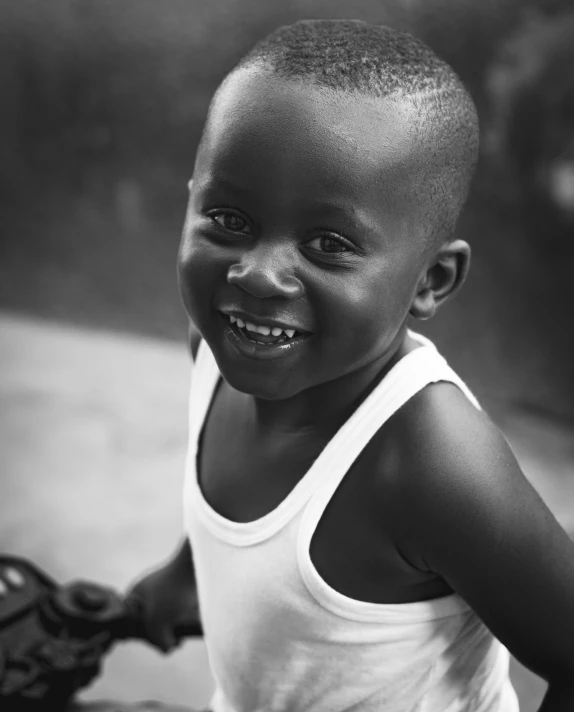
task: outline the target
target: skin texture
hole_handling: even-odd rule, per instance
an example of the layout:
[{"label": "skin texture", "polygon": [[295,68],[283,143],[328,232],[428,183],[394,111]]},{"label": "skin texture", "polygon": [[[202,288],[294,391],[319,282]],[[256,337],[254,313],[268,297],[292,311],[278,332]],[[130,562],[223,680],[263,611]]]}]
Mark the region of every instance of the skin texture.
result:
[{"label": "skin texture", "polygon": [[[198,153],[179,259],[180,292],[190,319],[212,350],[224,379],[216,392],[204,429],[199,462],[200,486],[215,510],[235,521],[249,521],[271,511],[287,495],[334,433],[398,359],[417,346],[406,335],[407,316],[426,319],[461,286],[468,268],[470,249],[459,239],[428,249],[412,179],[425,156],[409,124],[409,103],[392,100],[372,102],[244,70],[228,79],[214,102]],[[376,602],[405,602],[459,592],[517,658],[552,683],[543,711],[574,709],[574,547],[522,473],[510,449],[494,425],[451,384],[436,384],[421,391],[387,422],[352,467],[327,508],[310,545],[313,563],[326,582],[347,595]],[[239,355],[226,335],[227,325],[219,310],[233,308],[298,326],[311,334],[297,351],[266,362]]]},{"label": "skin texture", "polygon": [[[405,117],[412,108],[404,102],[380,102],[360,101],[331,92],[243,71],[229,81],[215,102],[198,153],[179,262],[180,288],[188,314],[212,349],[225,380],[237,390],[257,396],[257,410],[266,421],[278,419],[299,428],[305,420],[315,424],[325,410],[345,415],[389,365],[413,347],[404,341],[408,312],[425,319],[464,279],[470,250],[460,241],[443,246],[438,255],[425,250],[424,232],[416,219],[416,199],[408,178],[423,159]],[[239,359],[227,343],[217,312],[227,307],[238,307],[255,316],[275,318],[313,333],[305,348],[279,362]],[[236,217],[218,217],[218,221],[235,220],[233,232],[214,220],[217,209]],[[327,128],[336,115],[336,131]],[[360,140],[365,148],[356,150]]]}]

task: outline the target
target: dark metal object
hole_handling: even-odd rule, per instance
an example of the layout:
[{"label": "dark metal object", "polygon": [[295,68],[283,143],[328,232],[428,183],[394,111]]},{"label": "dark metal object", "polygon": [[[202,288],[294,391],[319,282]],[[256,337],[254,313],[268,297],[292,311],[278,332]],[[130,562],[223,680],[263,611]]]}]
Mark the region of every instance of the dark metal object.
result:
[{"label": "dark metal object", "polygon": [[100,661],[115,641],[131,638],[144,638],[143,625],[135,602],[126,600],[113,590],[90,582],[80,580],[62,587],[26,559],[1,555],[0,560],[0,709],[4,712],[35,712],[39,710],[62,711],[76,692],[87,685],[100,673]]}]

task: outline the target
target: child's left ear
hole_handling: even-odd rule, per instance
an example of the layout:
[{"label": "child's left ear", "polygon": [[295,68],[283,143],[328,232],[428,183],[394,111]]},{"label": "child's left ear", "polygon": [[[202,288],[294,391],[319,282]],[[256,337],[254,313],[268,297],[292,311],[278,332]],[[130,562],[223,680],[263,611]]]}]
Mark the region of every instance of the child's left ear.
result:
[{"label": "child's left ear", "polygon": [[443,245],[435,256],[432,262],[420,279],[415,297],[413,301],[409,312],[414,318],[423,320],[431,318],[435,313],[438,306],[448,299],[461,287],[465,280],[469,269],[471,252],[469,244],[462,240],[455,240]]}]

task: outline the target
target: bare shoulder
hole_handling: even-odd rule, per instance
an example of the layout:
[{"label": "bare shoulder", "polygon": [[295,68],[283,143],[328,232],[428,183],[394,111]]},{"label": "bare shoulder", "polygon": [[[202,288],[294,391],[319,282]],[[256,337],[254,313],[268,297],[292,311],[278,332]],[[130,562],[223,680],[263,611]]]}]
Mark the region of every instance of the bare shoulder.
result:
[{"label": "bare shoulder", "polygon": [[526,499],[531,499],[533,491],[523,474],[510,447],[499,429],[485,413],[474,406],[457,386],[447,381],[428,385],[411,399],[388,421],[378,451],[381,497],[391,497],[397,518],[393,525],[407,559],[417,568],[439,572],[431,554],[434,536],[438,547],[442,546],[441,534],[447,537],[459,526],[475,524],[479,529],[488,525],[493,502],[514,502],[525,492]]},{"label": "bare shoulder", "polygon": [[192,323],[190,321],[189,325],[188,336],[188,343],[193,362],[196,359],[199,346],[201,339],[201,335]]},{"label": "bare shoulder", "polygon": [[480,485],[477,479],[490,486],[502,483],[501,470],[508,471],[508,465],[517,465],[513,453],[502,433],[485,412],[475,407],[457,386],[448,382],[440,382],[428,386],[418,393],[398,411],[391,426],[398,443],[401,466],[401,482],[407,487],[414,486],[428,495],[434,489],[438,497],[442,490],[449,501],[456,496],[457,490]]},{"label": "bare shoulder", "polygon": [[457,387],[448,383],[439,383],[427,387],[402,407],[388,423],[387,440],[396,443],[393,464],[389,469],[395,516],[394,526],[400,534],[401,552],[413,565],[436,574],[468,602],[491,630],[522,663],[547,680],[574,685],[574,545],[523,473],[511,449],[500,431],[485,414],[474,407]]}]

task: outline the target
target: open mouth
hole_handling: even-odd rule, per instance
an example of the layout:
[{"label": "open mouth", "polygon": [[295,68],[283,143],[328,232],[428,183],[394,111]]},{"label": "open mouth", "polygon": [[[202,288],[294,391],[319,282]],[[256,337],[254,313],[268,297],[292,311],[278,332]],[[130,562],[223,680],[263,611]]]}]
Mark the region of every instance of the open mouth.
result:
[{"label": "open mouth", "polygon": [[251,343],[262,346],[278,346],[290,344],[305,338],[310,333],[288,328],[272,327],[244,321],[240,318],[230,315],[222,313],[222,317],[230,326],[234,333]]}]

